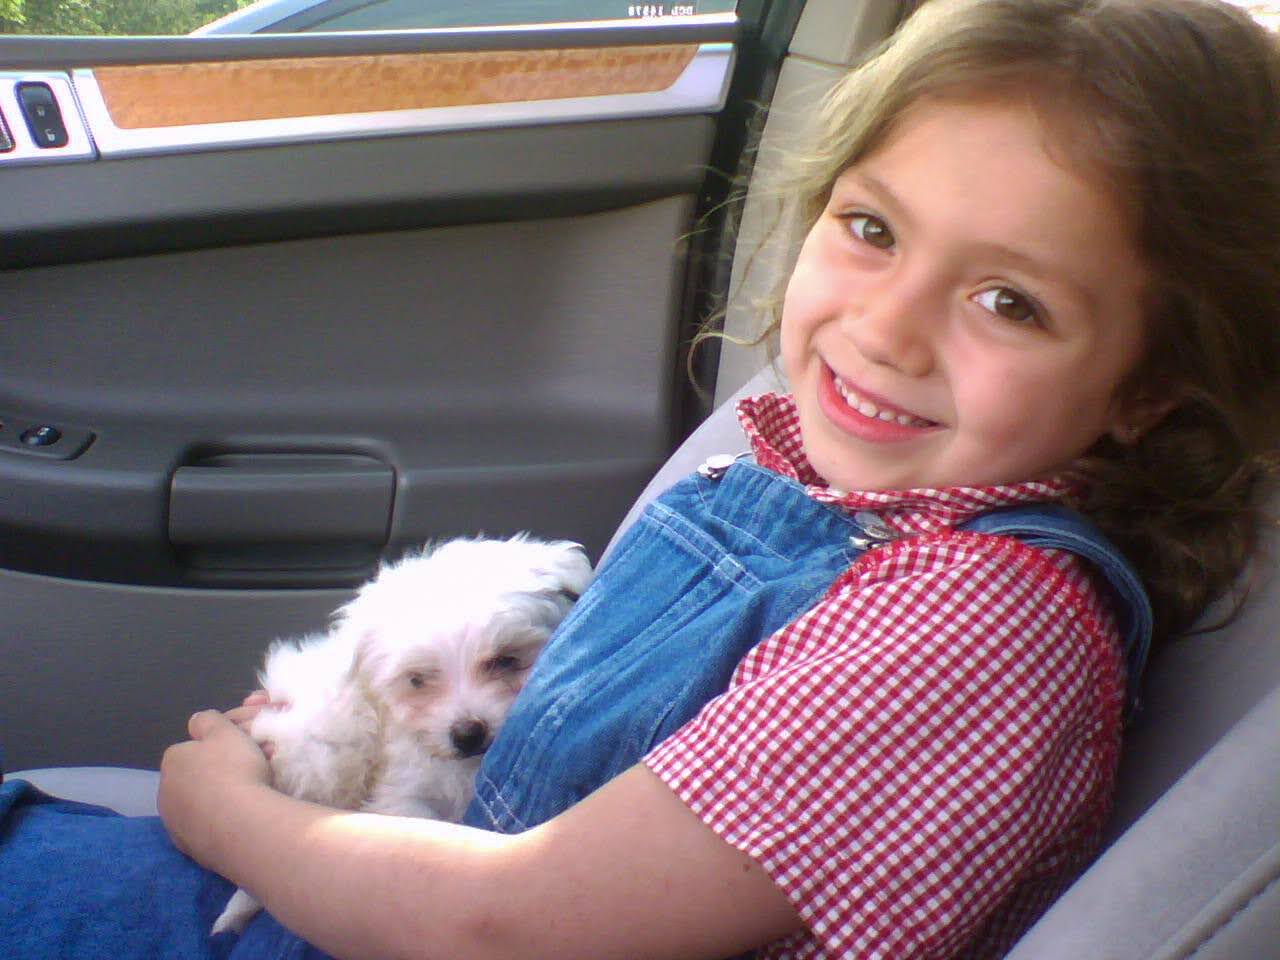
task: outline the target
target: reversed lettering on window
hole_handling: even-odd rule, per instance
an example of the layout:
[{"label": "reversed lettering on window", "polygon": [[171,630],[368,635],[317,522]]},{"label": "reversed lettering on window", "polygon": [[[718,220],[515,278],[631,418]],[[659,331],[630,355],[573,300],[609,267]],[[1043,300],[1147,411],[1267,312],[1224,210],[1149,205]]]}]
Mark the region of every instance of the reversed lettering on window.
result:
[{"label": "reversed lettering on window", "polygon": [[697,3],[658,3],[654,4],[628,4],[628,18],[643,18],[673,16],[691,16],[697,14]]}]

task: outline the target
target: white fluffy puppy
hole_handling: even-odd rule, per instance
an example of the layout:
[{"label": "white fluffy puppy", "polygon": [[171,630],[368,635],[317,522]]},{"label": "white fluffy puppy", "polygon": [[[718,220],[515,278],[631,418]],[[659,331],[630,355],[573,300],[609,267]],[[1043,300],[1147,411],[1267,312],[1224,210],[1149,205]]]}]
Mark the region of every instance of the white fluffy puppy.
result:
[{"label": "white fluffy puppy", "polygon": [[[592,569],[580,546],[567,542],[545,543],[519,536],[509,540],[457,539],[438,545],[385,568],[337,613],[329,633],[273,644],[258,679],[273,701],[288,706],[260,711],[249,728],[252,737],[275,748],[270,761],[275,787],[293,796],[338,808],[457,821],[472,797],[480,757],[491,743],[546,640],[590,580]],[[261,907],[247,892],[238,889],[211,931],[241,930]]]}]

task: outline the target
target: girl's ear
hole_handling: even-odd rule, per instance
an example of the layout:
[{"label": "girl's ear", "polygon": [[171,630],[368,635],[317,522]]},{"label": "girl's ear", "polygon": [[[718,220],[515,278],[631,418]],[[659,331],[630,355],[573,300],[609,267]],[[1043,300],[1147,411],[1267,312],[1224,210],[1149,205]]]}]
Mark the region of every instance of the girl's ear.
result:
[{"label": "girl's ear", "polygon": [[1154,427],[1179,405],[1180,400],[1172,390],[1153,391],[1144,389],[1137,392],[1135,396],[1118,403],[1108,433],[1118,443],[1129,446],[1138,442],[1144,434]]}]

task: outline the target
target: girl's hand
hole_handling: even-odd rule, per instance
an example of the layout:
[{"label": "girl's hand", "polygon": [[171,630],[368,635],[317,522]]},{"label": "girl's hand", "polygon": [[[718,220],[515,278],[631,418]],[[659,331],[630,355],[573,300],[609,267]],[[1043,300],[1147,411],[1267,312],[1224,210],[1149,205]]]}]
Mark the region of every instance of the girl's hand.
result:
[{"label": "girl's hand", "polygon": [[[217,850],[219,843],[219,825],[223,817],[254,792],[269,785],[270,769],[266,757],[256,743],[227,715],[209,709],[191,716],[188,726],[192,740],[172,746],[164,753],[157,807],[176,846],[204,864]],[[238,710],[256,710],[261,707],[243,707]]]}]

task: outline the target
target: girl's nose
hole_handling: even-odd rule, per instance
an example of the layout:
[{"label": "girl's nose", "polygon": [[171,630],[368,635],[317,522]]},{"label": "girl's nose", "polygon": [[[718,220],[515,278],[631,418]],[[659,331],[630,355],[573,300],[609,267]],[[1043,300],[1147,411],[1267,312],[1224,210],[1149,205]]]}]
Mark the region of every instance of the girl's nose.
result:
[{"label": "girl's nose", "polygon": [[872,363],[893,368],[906,376],[923,377],[933,370],[940,306],[927,283],[906,276],[887,277],[846,312],[844,326],[859,351]]}]

